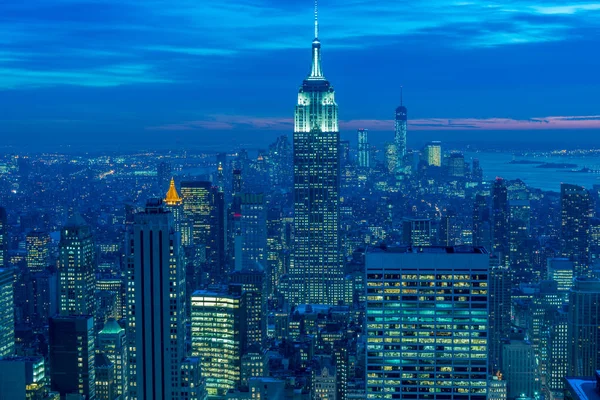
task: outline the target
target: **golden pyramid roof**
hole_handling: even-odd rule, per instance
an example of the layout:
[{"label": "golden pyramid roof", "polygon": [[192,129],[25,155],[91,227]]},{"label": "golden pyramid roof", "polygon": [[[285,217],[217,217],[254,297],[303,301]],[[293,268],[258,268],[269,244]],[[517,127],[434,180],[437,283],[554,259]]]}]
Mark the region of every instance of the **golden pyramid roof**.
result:
[{"label": "golden pyramid roof", "polygon": [[181,204],[182,200],[178,193],[175,184],[173,177],[170,182],[170,187],[166,195],[164,202],[168,205],[177,205]]}]

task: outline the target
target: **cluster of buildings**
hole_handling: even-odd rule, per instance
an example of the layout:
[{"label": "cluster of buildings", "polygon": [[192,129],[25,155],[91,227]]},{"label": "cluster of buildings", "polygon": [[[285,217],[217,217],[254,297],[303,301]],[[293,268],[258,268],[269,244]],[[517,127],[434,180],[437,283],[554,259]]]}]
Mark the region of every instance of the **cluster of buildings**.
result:
[{"label": "cluster of buildings", "polygon": [[560,193],[545,192],[499,178],[486,183],[478,160],[466,160],[461,152],[444,152],[441,142],[431,142],[419,151],[407,149],[407,110],[403,103],[396,109],[394,140],[380,149],[370,145],[368,131],[359,129],[356,148],[340,138],[335,91],[322,72],[320,38],[315,24],[311,70],[298,91],[292,144],[282,135],[266,150],[211,154],[190,151],[97,156],[75,155],[6,156],[0,160],[0,325],[0,399],[145,400],[231,400],[254,399],[283,400],[420,399],[435,400],[576,399],[597,397],[600,362],[600,220],[595,219],[600,191],[562,183]]}]

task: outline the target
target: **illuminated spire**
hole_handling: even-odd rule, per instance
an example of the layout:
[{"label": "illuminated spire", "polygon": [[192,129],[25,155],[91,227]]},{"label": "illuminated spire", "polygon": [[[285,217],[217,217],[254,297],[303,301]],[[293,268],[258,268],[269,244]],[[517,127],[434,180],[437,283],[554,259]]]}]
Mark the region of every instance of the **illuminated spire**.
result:
[{"label": "illuminated spire", "polygon": [[312,64],[311,73],[308,79],[311,80],[323,80],[324,78],[322,71],[321,62],[321,46],[320,42],[318,38],[319,31],[318,24],[318,0],[315,0],[315,10],[314,14],[315,18],[314,24],[315,32],[315,37],[312,44]]},{"label": "illuminated spire", "polygon": [[177,205],[181,204],[182,200],[177,191],[175,185],[174,179],[172,178],[170,182],[170,187],[166,195],[166,197],[164,201],[167,205]]},{"label": "illuminated spire", "polygon": [[315,0],[314,11],[315,19],[314,24],[315,34],[315,38],[318,38],[319,29],[318,26],[318,0]]}]

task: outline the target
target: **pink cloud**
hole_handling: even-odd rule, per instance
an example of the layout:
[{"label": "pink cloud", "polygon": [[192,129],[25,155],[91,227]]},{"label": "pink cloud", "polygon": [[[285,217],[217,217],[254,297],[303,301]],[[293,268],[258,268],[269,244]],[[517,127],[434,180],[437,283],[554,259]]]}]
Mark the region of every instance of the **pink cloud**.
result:
[{"label": "pink cloud", "polygon": [[[426,118],[409,120],[408,125],[410,130],[416,131],[449,130],[480,130],[484,131],[505,130],[592,129],[600,129],[600,115],[592,116],[555,116],[526,119],[492,118],[483,119],[473,118]],[[246,130],[293,131],[293,119],[278,117],[258,117],[238,115],[211,115],[203,119],[151,127],[146,128],[150,130],[173,131],[192,131]],[[358,119],[356,120],[340,120],[340,130],[369,129],[373,131],[392,131],[394,127],[394,120]]]}]

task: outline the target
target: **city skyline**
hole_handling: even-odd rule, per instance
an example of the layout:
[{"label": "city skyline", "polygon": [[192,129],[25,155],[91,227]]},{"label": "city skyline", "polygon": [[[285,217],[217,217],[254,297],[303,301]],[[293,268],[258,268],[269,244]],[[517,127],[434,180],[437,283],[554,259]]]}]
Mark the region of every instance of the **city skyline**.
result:
[{"label": "city skyline", "polygon": [[[310,1],[281,2],[254,0],[241,4],[228,0],[209,4],[179,2],[175,5],[160,1],[148,5],[141,2],[47,0],[42,5],[29,1],[10,1],[0,5],[4,49],[0,55],[0,104],[7,112],[0,120],[0,130],[10,135],[7,143],[21,144],[31,139],[43,141],[48,136],[62,144],[95,143],[101,133],[104,141],[116,144],[142,138],[155,142],[168,135],[180,141],[231,131],[231,137],[246,137],[249,132],[291,132],[294,125],[289,113],[290,92],[297,87],[297,76],[305,75],[309,53],[302,44],[310,39]],[[600,61],[586,50],[598,44],[594,35],[600,4],[587,2],[496,1],[488,7],[474,3],[456,3],[445,0],[427,0],[414,7],[385,1],[374,7],[367,3],[334,0],[322,1],[323,39],[330,46],[325,63],[330,74],[337,77],[338,101],[345,106],[340,118],[341,132],[365,128],[373,132],[393,132],[393,112],[400,102],[400,86],[405,87],[405,103],[410,110],[409,131],[475,132],[530,131],[537,138],[540,130],[575,130],[587,132],[600,127],[596,95],[600,84],[594,73]],[[26,107],[35,96],[36,107]],[[263,90],[265,86],[284,90]]]}]

